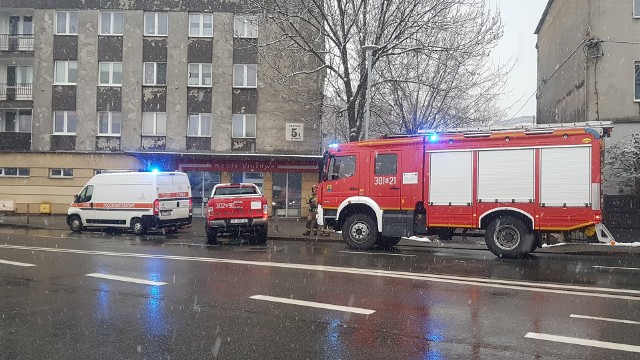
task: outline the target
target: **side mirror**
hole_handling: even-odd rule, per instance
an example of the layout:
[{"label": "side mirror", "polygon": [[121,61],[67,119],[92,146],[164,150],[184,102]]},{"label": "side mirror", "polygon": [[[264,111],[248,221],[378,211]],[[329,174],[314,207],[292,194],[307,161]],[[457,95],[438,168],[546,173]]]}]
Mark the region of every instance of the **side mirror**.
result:
[{"label": "side mirror", "polygon": [[80,196],[76,194],[75,196],[74,194],[74,203],[79,203],[80,201]]}]

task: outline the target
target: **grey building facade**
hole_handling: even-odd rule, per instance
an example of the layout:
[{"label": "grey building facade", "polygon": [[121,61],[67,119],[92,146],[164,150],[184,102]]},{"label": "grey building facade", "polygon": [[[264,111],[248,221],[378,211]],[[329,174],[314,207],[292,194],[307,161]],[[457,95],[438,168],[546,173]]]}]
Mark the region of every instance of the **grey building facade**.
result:
[{"label": "grey building facade", "polygon": [[[265,63],[259,50],[262,39],[273,35],[259,17],[244,12],[239,3],[207,0],[194,1],[94,0],[76,1],[0,0],[0,170],[0,200],[12,200],[19,213],[26,204],[53,203],[54,212],[62,212],[76,188],[97,171],[158,167],[164,170],[181,170],[193,172],[194,186],[204,183],[199,195],[202,199],[214,182],[259,178],[267,196],[273,191],[273,174],[285,173],[296,179],[294,197],[302,197],[302,182],[310,183],[315,175],[321,148],[322,74],[309,75],[303,80],[285,82],[267,81],[276,75]],[[48,169],[46,163],[57,163],[56,157],[73,158],[72,164]],[[14,176],[29,188],[25,195],[15,189]],[[55,187],[61,195],[48,197],[44,189]],[[289,187],[286,174],[285,186],[277,185],[278,191]],[[72,182],[60,183],[59,178],[76,179]],[[100,158],[119,159],[102,164]],[[291,66],[295,68],[297,59],[291,59]]]},{"label": "grey building facade", "polygon": [[[536,29],[538,58],[537,65],[538,82],[537,97],[537,122],[542,124],[593,121],[614,121],[614,130],[607,145],[640,130],[640,0],[549,0]],[[609,178],[604,187],[605,193],[616,194],[620,192],[615,179]]]}]

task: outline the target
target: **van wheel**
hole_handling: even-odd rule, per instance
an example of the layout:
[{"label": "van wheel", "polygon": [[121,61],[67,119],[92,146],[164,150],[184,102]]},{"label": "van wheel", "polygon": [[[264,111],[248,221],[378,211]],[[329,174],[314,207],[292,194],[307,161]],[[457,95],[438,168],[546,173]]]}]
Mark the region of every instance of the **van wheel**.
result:
[{"label": "van wheel", "polygon": [[77,233],[82,231],[83,227],[82,221],[80,217],[76,215],[75,215],[71,217],[70,216],[69,225],[70,230]]},{"label": "van wheel", "polygon": [[495,255],[499,257],[510,258],[516,258],[531,252],[534,240],[534,235],[527,225],[520,219],[510,216],[501,216],[490,223],[485,234],[485,241],[490,251]]},{"label": "van wheel", "polygon": [[133,218],[130,223],[131,228],[133,233],[136,235],[144,235],[146,232],[146,227],[142,219],[138,218]]},{"label": "van wheel", "polygon": [[207,240],[207,244],[210,245],[216,245],[217,243],[217,231],[206,226],[205,229]]},{"label": "van wheel", "polygon": [[377,242],[378,236],[377,226],[374,221],[370,216],[363,214],[353,214],[347,218],[342,228],[342,232],[343,238],[351,248],[361,250],[367,250],[373,248]]}]

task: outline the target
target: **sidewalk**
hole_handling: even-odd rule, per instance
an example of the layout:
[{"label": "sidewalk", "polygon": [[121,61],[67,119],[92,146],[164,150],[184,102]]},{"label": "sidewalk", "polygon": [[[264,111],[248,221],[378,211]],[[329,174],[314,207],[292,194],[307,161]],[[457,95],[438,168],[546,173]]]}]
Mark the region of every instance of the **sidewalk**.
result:
[{"label": "sidewalk", "polygon": [[[268,240],[281,240],[315,242],[342,242],[341,234],[332,233],[328,236],[302,236],[305,230],[305,220],[301,219],[281,218],[275,219],[271,218],[269,222]],[[606,244],[565,244],[546,246],[535,251],[537,253],[573,254],[592,255],[627,255],[640,256],[640,244],[636,243],[636,247],[631,244],[618,244],[613,246]],[[27,224],[27,217],[23,215],[7,216],[0,215],[0,228],[31,229],[62,230],[69,230],[64,215],[41,216],[37,215],[30,216]],[[453,240],[447,241],[416,241],[404,239],[397,245],[404,246],[450,249],[481,250],[487,250],[482,237],[468,237],[466,241],[457,235]],[[194,218],[191,227],[187,230],[181,230],[183,234],[190,233],[197,237],[205,237],[204,226],[204,218]]]}]

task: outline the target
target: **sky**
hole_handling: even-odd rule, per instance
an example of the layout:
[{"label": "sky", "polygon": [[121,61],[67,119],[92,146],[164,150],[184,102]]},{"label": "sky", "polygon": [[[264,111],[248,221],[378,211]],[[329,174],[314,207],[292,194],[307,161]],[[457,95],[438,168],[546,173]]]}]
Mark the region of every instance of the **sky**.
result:
[{"label": "sky", "polygon": [[[548,0],[489,0],[491,4],[500,10],[504,28],[504,34],[497,47],[493,50],[491,55],[495,64],[505,65],[511,62],[515,63],[505,89],[506,95],[502,100],[499,105],[507,110],[508,118],[516,116],[530,116],[536,114],[536,102],[535,95],[528,99],[535,92],[536,86],[537,53],[535,47],[537,38],[534,31],[546,5]],[[523,108],[517,113],[522,106]]]}]

